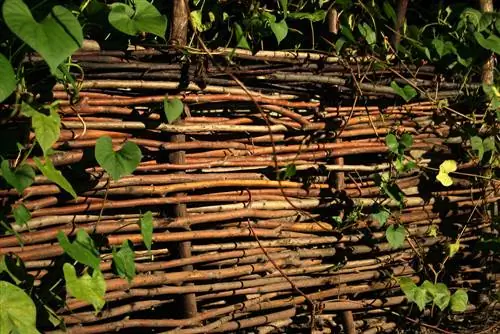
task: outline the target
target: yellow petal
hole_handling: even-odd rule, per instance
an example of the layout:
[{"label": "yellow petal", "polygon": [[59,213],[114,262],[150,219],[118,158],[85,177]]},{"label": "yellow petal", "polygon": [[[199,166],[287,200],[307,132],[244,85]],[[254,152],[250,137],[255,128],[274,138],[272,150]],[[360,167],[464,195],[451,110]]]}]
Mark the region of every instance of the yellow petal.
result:
[{"label": "yellow petal", "polygon": [[436,178],[442,185],[447,187],[452,185],[453,183],[453,181],[450,176],[446,173],[440,172],[437,176]]}]

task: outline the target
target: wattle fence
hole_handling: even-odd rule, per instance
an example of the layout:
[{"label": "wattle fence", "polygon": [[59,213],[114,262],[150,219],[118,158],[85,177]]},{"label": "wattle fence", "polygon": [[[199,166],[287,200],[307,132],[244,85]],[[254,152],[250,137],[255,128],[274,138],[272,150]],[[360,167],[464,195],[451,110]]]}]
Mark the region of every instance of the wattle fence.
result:
[{"label": "wattle fence", "polygon": [[[396,279],[406,276],[418,284],[437,275],[453,291],[465,287],[470,299],[465,313],[446,313],[440,324],[451,331],[467,323],[468,328],[484,328],[497,306],[482,302],[481,296],[498,287],[498,258],[481,256],[481,238],[492,231],[492,217],[498,216],[499,182],[478,176],[478,158],[463,158],[467,143],[456,134],[463,121],[479,129],[483,125],[480,110],[472,122],[461,110],[461,82],[438,81],[433,67],[388,67],[369,57],[348,60],[312,53],[260,52],[255,55],[242,50],[216,49],[212,55],[222,66],[214,66],[207,55],[190,56],[188,63],[182,54],[156,50],[102,51],[87,49],[74,54],[73,61],[83,70],[77,103],[59,83],[48,93],[43,79],[33,87],[47,103],[58,99],[62,128],[52,161],[74,185],[78,195],[76,200],[41,175],[21,196],[8,187],[0,189],[0,199],[24,204],[32,216],[25,227],[7,221],[18,234],[0,236],[0,254],[14,253],[21,258],[38,285],[60,270],[59,260],[64,253],[57,240],[59,230],[72,237],[80,228],[101,238],[101,269],[106,280],[105,308],[97,315],[90,304],[65,295],[62,285],[56,285],[54,304],[69,333],[100,333],[126,329],[182,333],[243,332],[253,333],[302,332],[313,325],[318,332],[378,333],[424,327],[438,331],[424,321],[433,318],[437,310],[428,307],[422,315],[405,297]],[[93,154],[97,138],[109,136],[116,148],[128,140],[139,145],[143,157],[134,174],[113,181],[98,165]],[[113,272],[111,249],[129,239],[133,243],[137,274],[130,283]],[[143,244],[139,220],[146,211],[152,211],[154,229],[151,253]],[[175,122],[167,122],[163,104],[176,98],[183,102],[183,116]],[[456,160],[457,170],[451,173],[452,185],[446,188],[436,179],[442,162]],[[387,137],[401,139],[404,134],[412,141],[398,154]],[[414,85],[417,95],[407,103],[397,90]],[[397,230],[405,238],[397,248],[387,234]],[[459,240],[459,251],[450,258],[448,246]],[[399,158],[414,165],[398,171]],[[478,90],[479,84],[467,87],[470,92]]]}]

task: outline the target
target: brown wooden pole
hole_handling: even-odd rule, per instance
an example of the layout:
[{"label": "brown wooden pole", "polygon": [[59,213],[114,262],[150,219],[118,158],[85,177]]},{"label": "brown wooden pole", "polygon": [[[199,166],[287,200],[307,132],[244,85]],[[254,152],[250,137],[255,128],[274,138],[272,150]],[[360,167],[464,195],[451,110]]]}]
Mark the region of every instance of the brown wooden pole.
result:
[{"label": "brown wooden pole", "polygon": [[[345,329],[345,334],[356,334],[356,327],[354,321],[353,315],[351,310],[346,310],[342,312],[342,317]],[[345,172],[336,172],[336,189],[341,192],[345,187]],[[335,160],[335,164],[340,165],[344,164],[344,157],[337,157]],[[339,138],[335,142],[340,142],[343,140]],[[342,211],[341,215],[342,219],[344,215]],[[342,284],[339,286],[346,286],[346,284]],[[341,300],[346,298],[341,296]]]},{"label": "brown wooden pole", "polygon": [[[187,1],[183,0],[174,0],[173,5],[172,26],[170,39],[171,43],[181,46],[185,46],[187,43],[187,39],[189,16],[188,12]],[[183,306],[184,316],[191,318],[197,316],[197,306],[195,293],[188,293],[181,297]],[[184,241],[179,243],[178,248],[178,256],[181,258],[186,258],[191,257],[191,241]],[[185,164],[185,151],[178,150],[169,154],[169,162],[173,164]],[[187,211],[186,204],[178,204],[174,206],[174,212],[175,217],[180,218],[187,216]],[[171,138],[171,142],[177,143],[181,143],[185,142],[185,134],[174,134]],[[182,271],[193,271],[193,265],[186,265],[182,267]],[[183,193],[178,193],[177,196],[181,196],[186,195]],[[180,170],[179,174],[184,174],[184,172]],[[177,123],[181,123],[180,119]],[[189,283],[185,285],[193,285]]]},{"label": "brown wooden pole", "polygon": [[[495,55],[491,54],[487,61],[483,64],[482,73],[482,80],[483,84],[491,85],[494,81],[494,56]],[[493,1],[494,0],[480,0],[480,7],[483,13],[484,12],[494,12]]]},{"label": "brown wooden pole", "polygon": [[401,34],[400,32],[405,20],[408,4],[408,0],[399,0],[397,4],[397,18],[396,23],[394,29],[395,31],[393,37],[393,45],[396,50],[401,40]]}]

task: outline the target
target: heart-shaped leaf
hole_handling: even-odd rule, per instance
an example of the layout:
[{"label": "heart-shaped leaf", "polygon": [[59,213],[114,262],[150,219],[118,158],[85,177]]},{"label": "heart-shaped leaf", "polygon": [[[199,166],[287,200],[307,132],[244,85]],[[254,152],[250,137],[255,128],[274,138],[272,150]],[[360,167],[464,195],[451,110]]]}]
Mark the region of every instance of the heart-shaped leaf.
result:
[{"label": "heart-shaped leaf", "polygon": [[279,45],[282,40],[286,37],[288,32],[288,28],[287,24],[285,20],[283,20],[279,22],[274,22],[270,24],[270,27],[276,38],[278,45]]},{"label": "heart-shaped leaf", "polygon": [[390,85],[393,90],[407,102],[409,101],[416,96],[417,96],[417,93],[415,89],[411,86],[410,85],[406,85],[402,88],[394,81],[392,81]]},{"label": "heart-shaped leaf", "polygon": [[68,181],[62,174],[60,171],[55,168],[51,160],[47,158],[44,164],[36,157],[33,158],[37,167],[42,173],[46,177],[50,180],[54,182],[59,186],[70,194],[75,198],[77,198],[77,195],[72,186]]},{"label": "heart-shaped leaf", "polygon": [[35,333],[39,333],[36,328],[36,308],[32,299],[20,288],[10,283],[4,281],[0,281],[0,333],[25,333],[30,334]]},{"label": "heart-shaped leaf", "polygon": [[390,133],[388,133],[385,139],[386,145],[389,149],[390,152],[397,154],[399,145],[397,138],[394,134]]},{"label": "heart-shaped leaf", "polygon": [[446,160],[441,164],[439,168],[439,172],[436,178],[442,185],[447,187],[452,185],[453,184],[453,180],[452,179],[448,174],[457,170],[457,166],[456,161],[452,160]]},{"label": "heart-shaped leaf", "polygon": [[127,141],[120,150],[114,152],[111,137],[105,136],[97,140],[95,148],[95,157],[100,166],[115,180],[117,180],[123,176],[133,173],[139,164],[142,158],[141,150],[135,143]]},{"label": "heart-shaped leaf", "polygon": [[434,284],[427,280],[423,282],[421,287],[426,290],[428,294],[432,296],[432,301],[443,311],[448,305],[450,301],[450,296],[451,296],[450,292],[447,287],[444,283],[440,283]]},{"label": "heart-shaped leaf", "polygon": [[13,209],[13,215],[17,224],[20,226],[23,226],[27,224],[27,223],[31,218],[31,214],[24,204],[20,204]]},{"label": "heart-shaped leaf", "polygon": [[451,297],[450,302],[451,306],[451,310],[454,312],[464,312],[467,308],[468,301],[468,297],[467,292],[463,289],[458,289]]},{"label": "heart-shaped leaf", "polygon": [[153,218],[152,213],[151,211],[147,211],[141,218],[140,220],[140,224],[141,232],[143,239],[143,241],[148,251],[151,251],[152,244],[153,230]]},{"label": "heart-shaped leaf", "polygon": [[89,266],[95,269],[99,269],[100,260],[98,251],[96,248],[92,239],[84,229],[78,229],[75,241],[71,243],[65,233],[61,231],[58,232],[57,238],[61,247],[62,247],[65,252],[75,260],[81,263]]},{"label": "heart-shaped leaf", "polygon": [[96,313],[101,310],[105,303],[104,297],[106,289],[106,283],[104,277],[100,271],[96,269],[93,270],[92,277],[86,273],[79,277],[77,277],[76,271],[73,265],[65,263],[63,267],[64,276],[68,293],[76,298],[87,302],[93,305]]},{"label": "heart-shaped leaf", "polygon": [[5,0],[2,8],[4,21],[11,31],[42,56],[49,66],[52,72],[55,72],[59,64],[60,64],[81,46],[83,42],[83,36],[82,29],[76,17],[67,9],[61,6],[54,6],[49,15],[39,23],[34,19],[28,7],[22,0]]},{"label": "heart-shaped leaf", "polygon": [[406,277],[401,277],[397,279],[401,289],[409,301],[412,302],[415,300],[415,293],[418,288],[414,282],[410,278]]},{"label": "heart-shaped leaf", "polygon": [[54,107],[50,109],[50,114],[46,115],[36,110],[26,103],[22,103],[22,109],[23,113],[32,118],[32,126],[35,132],[36,139],[43,151],[45,156],[46,156],[52,146],[58,139],[60,135],[61,119]]},{"label": "heart-shaped leaf", "polygon": [[184,110],[184,107],[183,102],[176,98],[170,100],[169,101],[167,97],[164,100],[164,111],[168,122],[171,123],[175,122],[182,114]]},{"label": "heart-shaped leaf", "polygon": [[0,53],[0,77],[3,80],[0,80],[0,103],[9,97],[16,87],[16,76],[13,67],[9,61],[4,55]]},{"label": "heart-shaped leaf", "polygon": [[21,193],[34,182],[35,172],[33,168],[29,165],[23,164],[12,170],[9,166],[9,160],[3,160],[1,164],[1,169],[3,178],[12,186],[16,189],[19,194],[23,194]]},{"label": "heart-shaped leaf", "polygon": [[400,226],[396,228],[392,225],[387,228],[386,233],[386,238],[392,248],[397,248],[401,247],[404,243],[406,232],[403,226]]},{"label": "heart-shaped leaf", "polygon": [[108,20],[113,27],[122,32],[129,35],[134,36],[141,32],[151,33],[160,37],[164,38],[167,27],[167,18],[158,11],[156,7],[146,0],[134,0],[135,9],[128,5],[123,3],[113,3],[111,6],[111,10],[108,16]]},{"label": "heart-shaped leaf", "polygon": [[122,244],[120,249],[117,251],[115,247],[113,249],[113,263],[117,273],[120,277],[125,278],[130,282],[135,277],[136,273],[135,260],[135,256],[131,242],[129,240],[125,240]]}]

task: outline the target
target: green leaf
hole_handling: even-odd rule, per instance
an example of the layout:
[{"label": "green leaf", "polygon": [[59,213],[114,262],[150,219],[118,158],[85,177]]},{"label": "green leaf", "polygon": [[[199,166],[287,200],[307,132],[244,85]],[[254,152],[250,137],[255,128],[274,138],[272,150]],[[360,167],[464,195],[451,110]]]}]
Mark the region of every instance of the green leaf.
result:
[{"label": "green leaf", "polygon": [[450,302],[451,306],[451,310],[454,312],[465,312],[467,308],[468,301],[468,297],[467,292],[463,289],[458,289],[451,297]]},{"label": "green leaf", "polygon": [[283,20],[279,22],[270,23],[270,27],[276,38],[278,45],[279,45],[282,40],[286,37],[288,32],[288,28],[287,24],[285,20]]},{"label": "green leaf", "polygon": [[407,102],[417,96],[417,92],[416,91],[412,86],[408,85],[406,85],[402,88],[394,81],[392,81],[390,85],[393,90]]},{"label": "green leaf", "polygon": [[289,179],[296,175],[296,168],[295,164],[288,164],[285,169],[285,179]]},{"label": "green leaf", "polygon": [[406,232],[403,226],[398,226],[396,229],[393,224],[387,228],[386,233],[386,238],[392,248],[397,248],[401,247],[404,243]]},{"label": "green leaf", "polygon": [[16,76],[13,68],[10,62],[4,55],[0,53],[0,78],[3,78],[0,81],[0,103],[9,97],[16,88]]},{"label": "green leaf", "polygon": [[483,142],[483,146],[484,152],[493,151],[491,152],[496,152],[495,140],[493,136],[489,136],[489,137],[484,138]]},{"label": "green leaf", "polygon": [[284,14],[285,19],[286,18],[288,13],[288,0],[279,0],[280,5],[282,10]]},{"label": "green leaf", "polygon": [[164,103],[164,111],[167,118],[168,123],[172,123],[176,121],[182,114],[184,110],[184,107],[183,102],[176,98],[170,100],[166,97],[165,96]]},{"label": "green leaf", "polygon": [[143,214],[140,220],[141,234],[143,238],[143,241],[148,251],[151,251],[153,234],[153,219],[152,212],[148,211],[144,214]]},{"label": "green leaf", "polygon": [[387,221],[391,214],[391,212],[387,209],[384,207],[379,207],[377,211],[377,212],[371,214],[373,220],[377,221],[379,223],[380,227],[383,227]]},{"label": "green leaf", "polygon": [[444,283],[440,283],[434,284],[427,280],[422,284],[422,288],[424,288],[432,298],[432,301],[443,311],[448,305],[450,301],[450,296],[451,296],[450,292],[448,288]]},{"label": "green leaf", "polygon": [[215,17],[213,13],[209,12],[208,16],[210,21],[207,23],[203,23],[203,15],[201,10],[194,10],[190,12],[191,22],[192,20],[193,25],[198,32],[203,32],[208,30],[212,27],[212,23],[215,21]]},{"label": "green leaf", "polygon": [[406,277],[399,277],[397,279],[401,289],[407,298],[409,302],[414,302],[415,300],[415,294],[418,288],[414,282],[410,278]]},{"label": "green leaf", "polygon": [[339,216],[332,216],[332,220],[336,223],[338,227],[342,226],[343,222],[342,218]]},{"label": "green leaf", "polygon": [[478,152],[478,157],[481,161],[484,155],[484,150],[483,141],[480,137],[476,136],[472,136],[470,140],[471,140],[471,145],[472,149]]},{"label": "green leaf", "polygon": [[453,180],[451,178],[448,174],[457,170],[457,166],[456,161],[452,160],[446,160],[441,164],[439,168],[439,172],[436,178],[442,185],[447,187],[453,184]]},{"label": "green leaf", "polygon": [[81,263],[91,267],[97,270],[99,269],[100,260],[98,251],[96,248],[92,239],[85,230],[79,229],[76,236],[75,241],[71,243],[64,232],[60,231],[58,232],[57,237],[60,245],[67,254],[75,260]]},{"label": "green leaf", "polygon": [[234,23],[235,30],[235,34],[237,45],[237,47],[246,49],[250,50],[250,47],[248,42],[246,38],[246,34],[243,31],[241,27],[238,23]]},{"label": "green leaf", "polygon": [[118,30],[128,35],[134,36],[141,32],[151,33],[160,37],[164,38],[167,27],[167,18],[158,11],[156,7],[146,0],[134,0],[135,9],[130,6],[123,3],[113,3],[111,6],[111,10],[108,15],[108,19],[111,25]]},{"label": "green leaf", "polygon": [[432,45],[433,45],[440,58],[441,58],[448,54],[455,54],[457,51],[452,42],[448,41],[444,42],[441,39],[437,38],[432,41]]},{"label": "green leaf", "polygon": [[414,297],[414,301],[417,305],[420,311],[423,311],[425,307],[426,304],[432,300],[432,299],[428,294],[426,290],[420,287],[418,287],[415,291]]},{"label": "green leaf", "polygon": [[481,32],[487,29],[493,21],[494,17],[492,14],[493,13],[482,13],[479,22],[477,29],[480,33]]},{"label": "green leaf", "polygon": [[0,281],[0,333],[5,334],[14,333],[25,334],[39,333],[36,328],[36,308],[32,299],[20,288],[8,282]]},{"label": "green leaf", "polygon": [[31,218],[31,214],[24,204],[19,204],[21,205],[16,206],[13,211],[13,215],[17,224],[20,226],[23,226],[27,224],[27,223]]},{"label": "green leaf", "polygon": [[397,154],[399,145],[397,138],[394,134],[390,133],[388,133],[385,139],[386,145],[389,149],[390,152]]},{"label": "green leaf", "polygon": [[96,313],[101,310],[105,303],[104,297],[106,289],[106,283],[101,271],[94,269],[91,277],[88,273],[84,273],[81,277],[77,277],[76,271],[73,265],[65,263],[63,267],[64,276],[68,293],[76,298],[87,302],[93,305]]},{"label": "green leaf", "polygon": [[384,1],[383,6],[383,10],[387,17],[391,20],[392,20],[393,24],[396,24],[397,20],[397,16],[395,11],[391,4],[387,1]]},{"label": "green leaf", "polygon": [[294,19],[300,20],[305,19],[315,22],[323,21],[325,19],[327,12],[324,10],[316,10],[315,12],[311,13],[301,12],[289,13],[288,16],[289,18]]},{"label": "green leaf", "polygon": [[474,36],[476,40],[482,47],[498,54],[500,54],[500,37],[499,37],[494,34],[490,34],[488,38],[484,38],[484,37],[481,32],[476,32],[475,31]]},{"label": "green leaf", "polygon": [[437,237],[438,231],[437,227],[435,226],[437,225],[431,225],[429,228],[428,232],[427,230],[427,235],[431,237]]},{"label": "green leaf", "polygon": [[42,173],[47,178],[55,183],[75,198],[77,198],[77,195],[72,186],[68,181],[62,174],[60,171],[55,168],[51,160],[48,158],[45,159],[45,164],[42,164],[40,160],[36,157],[33,157],[34,160],[37,167]]},{"label": "green leaf", "polygon": [[460,247],[460,240],[457,239],[455,243],[453,243],[449,244],[449,255],[450,259],[452,257],[459,251]]},{"label": "green leaf", "polygon": [[49,150],[52,146],[58,139],[60,135],[61,119],[54,107],[50,109],[50,115],[46,115],[34,109],[29,105],[23,102],[21,110],[22,108],[23,113],[32,118],[32,126],[34,130],[37,141],[42,149],[46,157]]},{"label": "green leaf", "polygon": [[368,24],[364,23],[362,24],[358,24],[358,29],[369,45],[372,45],[376,43],[376,34],[373,30]]},{"label": "green leaf", "polygon": [[14,169],[10,169],[8,160],[3,160],[1,163],[1,169],[3,178],[12,186],[16,189],[19,194],[23,194],[21,193],[34,182],[35,172],[33,168],[29,165],[23,164]]},{"label": "green leaf", "polygon": [[113,247],[113,263],[118,275],[123,278],[127,278],[130,283],[136,274],[135,260],[135,256],[132,243],[128,240],[125,240],[122,244],[120,250],[117,251],[115,247]]},{"label": "green leaf", "polygon": [[0,255],[0,273],[4,272],[8,274],[11,279],[13,280],[16,285],[23,284],[26,286],[32,286],[34,279],[34,277],[28,273],[24,264],[22,260],[18,256],[14,255]]},{"label": "green leaf", "polygon": [[407,133],[403,133],[399,141],[400,145],[404,146],[404,148],[410,148],[413,144],[413,138],[411,134]]},{"label": "green leaf", "polygon": [[481,18],[481,12],[472,8],[467,8],[461,13],[460,18],[463,20],[465,20],[471,23],[476,27],[478,26]]},{"label": "green leaf", "polygon": [[128,141],[124,144],[120,150],[114,152],[111,138],[107,136],[103,136],[97,140],[95,148],[95,157],[100,166],[116,181],[122,177],[133,173],[139,164],[142,158],[141,150],[135,143]]},{"label": "green leaf", "polygon": [[11,31],[32,48],[39,53],[49,66],[52,72],[56,71],[58,65],[80,48],[83,42],[83,36],[82,29],[76,17],[72,14],[70,10],[58,5],[53,7],[50,13],[39,24],[33,17],[27,5],[21,0],[5,0],[2,8],[4,21]]}]

